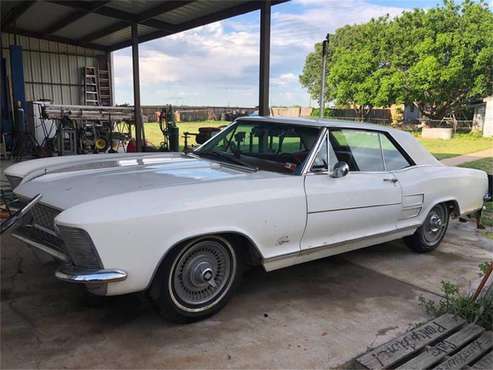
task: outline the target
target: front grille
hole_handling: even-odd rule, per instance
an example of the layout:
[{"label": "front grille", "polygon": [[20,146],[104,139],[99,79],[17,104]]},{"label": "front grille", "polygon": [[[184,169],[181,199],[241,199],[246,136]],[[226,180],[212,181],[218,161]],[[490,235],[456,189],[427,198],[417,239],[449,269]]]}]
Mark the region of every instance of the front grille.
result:
[{"label": "front grille", "polygon": [[61,211],[51,207],[37,203],[32,209],[33,223],[43,227],[50,230],[55,231],[54,222],[55,218]]},{"label": "front grille", "polygon": [[48,233],[41,230],[35,228],[29,225],[25,225],[20,227],[15,230],[15,234],[18,234],[28,239],[49,247],[55,250],[64,254],[66,253],[65,247],[63,242],[60,238]]}]

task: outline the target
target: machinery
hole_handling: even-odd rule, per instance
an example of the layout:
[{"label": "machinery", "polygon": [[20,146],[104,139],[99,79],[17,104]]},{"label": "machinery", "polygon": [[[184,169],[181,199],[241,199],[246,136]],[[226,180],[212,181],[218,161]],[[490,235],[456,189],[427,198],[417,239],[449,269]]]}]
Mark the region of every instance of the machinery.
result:
[{"label": "machinery", "polygon": [[56,132],[53,138],[47,138],[45,145],[60,155],[104,152],[108,150],[111,152],[115,151],[112,146],[114,140],[121,142],[129,139],[131,135],[129,129],[128,132],[115,131],[115,127],[120,127],[119,123],[123,121],[129,124],[134,122],[134,107],[90,106],[62,105],[45,104],[41,106],[41,117],[45,120],[56,122]]},{"label": "machinery", "polygon": [[189,140],[191,136],[195,137],[195,140],[197,144],[202,144],[206,142],[206,141],[216,134],[221,131],[222,127],[200,127],[198,133],[185,132],[184,134],[185,142],[184,151],[187,152],[192,149],[192,145],[189,145]]},{"label": "machinery", "polygon": [[172,105],[168,105],[162,109],[159,119],[159,125],[164,139],[160,146],[160,151],[164,151],[179,152],[179,129],[176,124],[175,119],[174,113]]}]

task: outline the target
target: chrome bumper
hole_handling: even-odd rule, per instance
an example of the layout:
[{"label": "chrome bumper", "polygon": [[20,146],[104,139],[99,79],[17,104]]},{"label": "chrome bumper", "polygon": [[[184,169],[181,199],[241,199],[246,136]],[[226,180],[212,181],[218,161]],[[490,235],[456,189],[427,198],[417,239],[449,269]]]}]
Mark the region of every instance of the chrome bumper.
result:
[{"label": "chrome bumper", "polygon": [[121,270],[115,269],[101,269],[95,270],[83,268],[79,268],[71,265],[67,264],[63,265],[56,271],[55,276],[59,279],[67,282],[87,284],[95,284],[115,282],[125,280],[127,277],[127,273]]}]

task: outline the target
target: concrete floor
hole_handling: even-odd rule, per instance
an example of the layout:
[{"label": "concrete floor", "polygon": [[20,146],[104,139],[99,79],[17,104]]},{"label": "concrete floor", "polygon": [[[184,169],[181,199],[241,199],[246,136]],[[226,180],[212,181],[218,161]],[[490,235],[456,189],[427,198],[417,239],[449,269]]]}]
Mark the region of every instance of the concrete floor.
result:
[{"label": "concrete floor", "polygon": [[8,368],[303,368],[330,368],[342,366],[369,347],[380,344],[428,318],[418,304],[418,296],[435,297],[431,292],[439,292],[440,281],[446,279],[457,282],[466,289],[478,281],[478,263],[493,258],[493,241],[481,237],[471,225],[454,222],[439,250],[427,255],[418,255],[410,252],[399,242],[378,246],[269,273],[256,269],[248,272],[239,290],[223,311],[208,320],[183,326],[165,323],[140,294],[92,300],[77,286],[59,282],[53,276],[54,264],[41,262],[32,251],[6,236],[1,242],[1,368]]}]

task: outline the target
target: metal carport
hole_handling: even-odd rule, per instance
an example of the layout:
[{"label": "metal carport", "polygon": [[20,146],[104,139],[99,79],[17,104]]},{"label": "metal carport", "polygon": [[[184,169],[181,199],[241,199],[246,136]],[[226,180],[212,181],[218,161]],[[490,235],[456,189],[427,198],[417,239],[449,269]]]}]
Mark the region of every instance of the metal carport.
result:
[{"label": "metal carport", "polygon": [[[86,0],[81,1],[73,0],[14,0],[1,2],[1,32],[69,45],[90,50],[95,54],[101,53],[107,56],[113,51],[132,46],[134,87],[134,105],[136,113],[141,111],[138,44],[253,11],[260,10],[260,40],[259,115],[269,115],[269,86],[270,40],[271,6],[290,0],[223,0],[155,0],[151,1],[139,0],[104,0],[100,1]],[[136,132],[137,148],[142,149],[142,134],[143,126],[141,114],[136,114]]]}]

